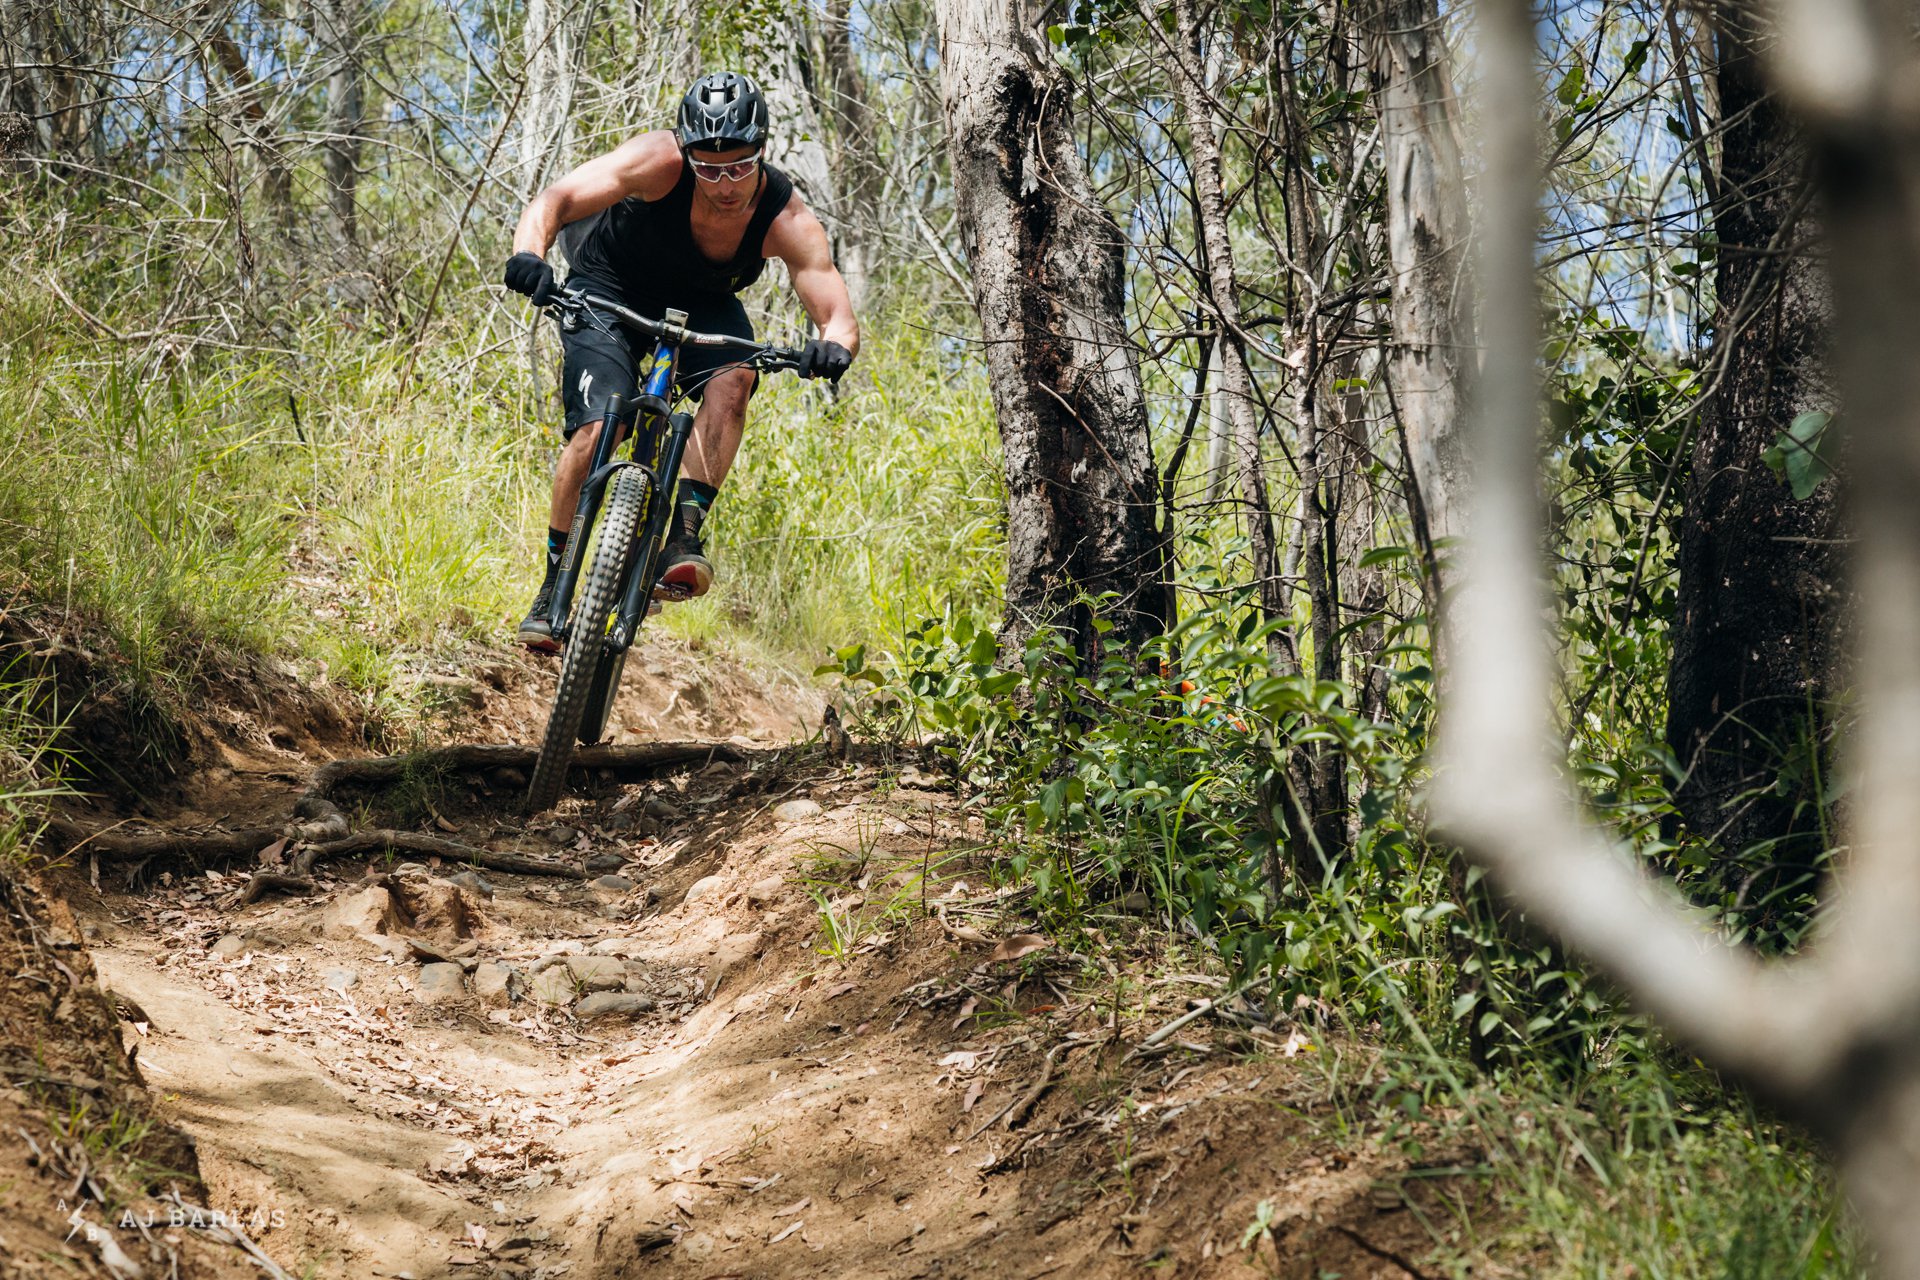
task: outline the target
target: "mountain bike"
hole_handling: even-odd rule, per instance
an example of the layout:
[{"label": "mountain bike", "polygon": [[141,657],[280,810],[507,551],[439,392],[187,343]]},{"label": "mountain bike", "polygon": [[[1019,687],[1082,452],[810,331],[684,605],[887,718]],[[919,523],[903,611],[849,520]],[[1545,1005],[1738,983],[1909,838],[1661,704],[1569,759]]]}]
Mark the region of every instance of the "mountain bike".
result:
[{"label": "mountain bike", "polygon": [[[673,408],[686,392],[674,380],[682,345],[722,346],[741,350],[743,359],[725,368],[745,367],[764,372],[800,368],[800,351],[724,335],[688,331],[686,311],[668,309],[661,320],[650,319],[612,301],[568,289],[550,304],[564,325],[590,324],[607,330],[608,316],[655,343],[638,395],[609,402],[563,554],[552,599],[551,634],[564,646],[557,690],[527,796],[528,812],[548,810],[561,795],[576,743],[592,744],[604,736],[628,653],[656,599],[680,598],[671,589],[655,586],[672,516],[672,499],[694,418]],[[597,521],[599,536],[583,576],[581,561]],[[619,424],[630,412],[635,422],[623,442]],[[616,449],[630,441],[629,456],[616,460]],[[572,603],[585,578],[578,609]]]}]

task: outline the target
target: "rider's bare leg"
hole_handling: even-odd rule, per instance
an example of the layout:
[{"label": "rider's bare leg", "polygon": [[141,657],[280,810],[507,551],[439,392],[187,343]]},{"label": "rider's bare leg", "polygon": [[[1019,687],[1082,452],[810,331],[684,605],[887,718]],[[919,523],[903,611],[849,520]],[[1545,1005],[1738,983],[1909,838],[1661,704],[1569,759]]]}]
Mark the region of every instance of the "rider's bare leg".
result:
[{"label": "rider's bare leg", "polygon": [[740,368],[717,376],[707,384],[681,468],[682,481],[676,499],[674,524],[661,577],[661,583],[682,597],[704,595],[714,576],[699,537],[702,520],[715,492],[731,468],[743,435],[746,407],[756,374]]},{"label": "rider's bare leg", "polygon": [[743,436],[747,406],[757,375],[750,369],[734,369],[716,376],[706,386],[681,470],[683,476],[718,488],[730,470]]}]

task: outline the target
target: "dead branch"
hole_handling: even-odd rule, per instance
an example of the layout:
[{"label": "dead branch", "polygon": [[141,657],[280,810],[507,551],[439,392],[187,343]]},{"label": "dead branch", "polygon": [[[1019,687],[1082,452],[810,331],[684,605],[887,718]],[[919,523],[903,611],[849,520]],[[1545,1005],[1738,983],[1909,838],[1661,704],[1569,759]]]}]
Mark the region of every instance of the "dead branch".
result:
[{"label": "dead branch", "polygon": [[[537,748],[519,745],[473,745],[453,746],[403,755],[334,761],[315,771],[305,794],[329,799],[341,787],[386,785],[398,781],[410,773],[532,767],[538,756]],[[626,746],[589,746],[580,748],[574,756],[573,767],[610,769],[617,772],[651,773],[677,765],[715,760],[738,761],[745,757],[739,749],[725,743],[673,742]]]},{"label": "dead branch", "polygon": [[183,830],[126,833],[115,831],[90,832],[78,824],[57,819],[48,822],[46,831],[67,855],[84,850],[108,862],[131,862],[157,857],[189,857],[208,863],[254,856],[283,835],[280,827],[245,828],[233,831],[211,830]]},{"label": "dead branch", "polygon": [[312,846],[296,860],[296,866],[311,854],[309,864],[330,858],[400,851],[422,854],[496,871],[526,875],[541,875],[580,880],[588,878],[586,870],[551,860],[495,851],[423,834],[387,829],[358,832],[345,838]]}]

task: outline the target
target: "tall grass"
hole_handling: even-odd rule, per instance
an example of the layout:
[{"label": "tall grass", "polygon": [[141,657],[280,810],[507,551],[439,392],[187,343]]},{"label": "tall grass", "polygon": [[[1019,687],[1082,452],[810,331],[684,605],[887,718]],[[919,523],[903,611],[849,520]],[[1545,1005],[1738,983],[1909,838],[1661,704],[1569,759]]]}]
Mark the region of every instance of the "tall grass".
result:
[{"label": "tall grass", "polygon": [[997,599],[1004,572],[1003,489],[987,388],[977,368],[934,334],[926,317],[904,307],[867,321],[862,354],[836,398],[821,386],[786,377],[766,379],[755,400],[740,457],[709,525],[721,573],[714,592],[694,605],[669,611],[666,624],[683,635],[743,633],[775,658],[812,665],[832,648],[898,636],[911,622],[949,607],[987,608]]},{"label": "tall grass", "polygon": [[[371,710],[401,710],[415,670],[508,638],[541,573],[551,466],[559,445],[552,391],[558,352],[549,332],[529,356],[523,303],[479,289],[447,300],[417,355],[412,324],[382,331],[378,314],[287,313],[257,343],[113,342],[44,291],[0,283],[0,582],[20,609],[61,609],[122,662],[130,684],[177,711],[220,653],[271,653],[365,698]],[[826,649],[899,628],[901,618],[951,591],[978,603],[995,593],[999,571],[998,481],[985,390],[914,315],[869,317],[867,350],[838,397],[792,378],[769,379],[753,410],[745,449],[712,525],[722,581],[708,600],[669,611],[662,625],[686,638],[746,648],[789,666],[810,668]],[[123,333],[148,323],[91,298],[94,313]],[[78,290],[73,263],[40,264]]]}]

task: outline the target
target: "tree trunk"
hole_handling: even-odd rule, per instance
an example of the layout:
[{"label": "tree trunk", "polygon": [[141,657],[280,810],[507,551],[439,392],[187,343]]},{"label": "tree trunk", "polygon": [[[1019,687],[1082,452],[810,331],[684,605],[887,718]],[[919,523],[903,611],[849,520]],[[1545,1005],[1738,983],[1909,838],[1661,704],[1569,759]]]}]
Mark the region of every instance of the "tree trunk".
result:
[{"label": "tree trunk", "polygon": [[263,192],[277,230],[284,235],[291,234],[293,218],[291,173],[281,152],[265,103],[266,87],[252,73],[245,52],[225,28],[225,15],[207,3],[194,16],[205,25],[204,47],[212,56],[206,67],[210,83],[215,77],[215,69],[227,81],[242,123],[241,128],[261,167]]},{"label": "tree trunk", "polygon": [[767,148],[769,159],[789,175],[802,198],[837,238],[845,221],[834,170],[829,159],[814,90],[808,30],[812,20],[808,10],[797,7],[788,19],[757,28],[757,47],[748,55],[762,83],[773,125]]},{"label": "tree trunk", "polygon": [[329,68],[324,109],[325,138],[322,147],[326,180],[326,196],[336,242],[346,248],[359,246],[357,195],[362,135],[365,124],[364,70],[361,64],[362,23],[365,15],[362,0],[318,0],[315,10],[315,35],[327,54]]},{"label": "tree trunk", "polygon": [[[1234,461],[1246,510],[1250,557],[1262,610],[1271,621],[1288,613],[1261,448],[1255,402],[1225,200],[1222,160],[1213,107],[1197,42],[1197,23],[1190,0],[1176,0],[1173,50],[1180,69],[1176,77],[1180,110],[1189,133],[1190,163],[1210,303],[1221,331],[1214,348],[1219,358],[1219,389],[1230,421]],[[1276,627],[1268,633],[1268,652],[1276,669],[1297,669],[1298,653],[1287,630]]]},{"label": "tree trunk", "polygon": [[557,0],[529,0],[522,30],[525,88],[516,170],[521,195],[528,200],[572,166],[573,136],[572,103],[578,24],[585,8]]},{"label": "tree trunk", "polygon": [[[1387,187],[1387,238],[1392,297],[1391,383],[1404,436],[1406,459],[1417,500],[1412,503],[1423,549],[1463,533],[1469,483],[1460,426],[1474,377],[1472,291],[1466,270],[1469,221],[1460,151],[1460,115],[1436,0],[1373,0],[1358,15],[1372,65]],[[1439,557],[1428,557],[1430,604],[1438,604]]]},{"label": "tree trunk", "polygon": [[1116,639],[1131,647],[1162,631],[1171,612],[1163,536],[1155,526],[1156,476],[1138,367],[1123,321],[1123,237],[1092,189],[1072,133],[1072,88],[1055,64],[1035,9],[1022,0],[938,0],[941,82],[955,192],[965,234],[1002,444],[1009,505],[1007,601],[1001,640],[1017,650],[1038,625],[1066,625],[1086,661],[1096,658],[1099,642],[1082,598],[1112,591],[1118,599],[1108,608]]},{"label": "tree trunk", "polygon": [[822,37],[824,54],[826,112],[833,122],[835,170],[842,186],[835,260],[847,284],[854,307],[859,312],[868,297],[873,266],[871,248],[878,222],[878,206],[882,175],[875,126],[863,76],[852,45],[850,0],[828,0]]},{"label": "tree trunk", "polygon": [[[1826,761],[1821,742],[1842,601],[1837,584],[1841,527],[1830,482],[1800,501],[1760,458],[1799,414],[1838,408],[1827,365],[1831,286],[1824,265],[1809,248],[1807,149],[1800,130],[1760,80],[1755,14],[1743,6],[1716,8],[1717,81],[1723,121],[1713,223],[1718,244],[1714,367],[1719,383],[1700,413],[1679,525],[1679,577],[1669,692],[1668,744],[1687,772],[1677,797],[1684,825],[1734,855],[1762,845],[1772,884],[1801,874],[1822,848],[1818,785]],[[1782,771],[1793,771],[1794,786],[1774,788]],[[1744,878],[1751,869],[1728,862],[1728,873]]]}]

